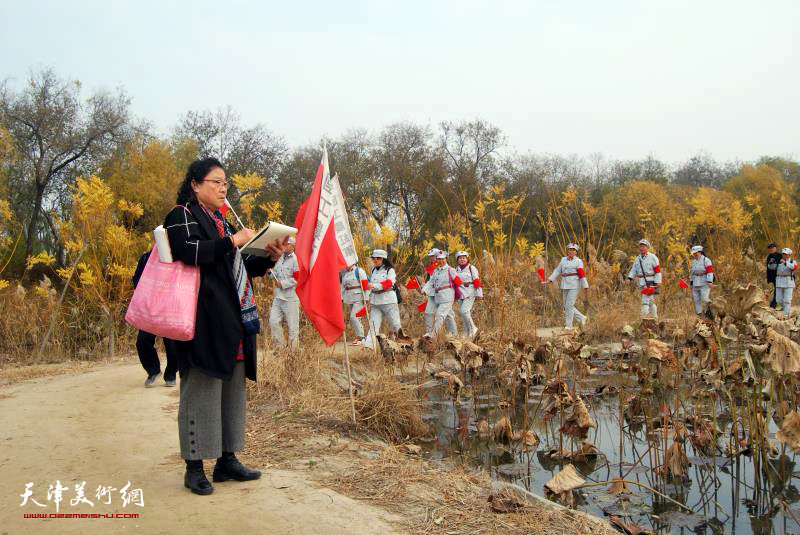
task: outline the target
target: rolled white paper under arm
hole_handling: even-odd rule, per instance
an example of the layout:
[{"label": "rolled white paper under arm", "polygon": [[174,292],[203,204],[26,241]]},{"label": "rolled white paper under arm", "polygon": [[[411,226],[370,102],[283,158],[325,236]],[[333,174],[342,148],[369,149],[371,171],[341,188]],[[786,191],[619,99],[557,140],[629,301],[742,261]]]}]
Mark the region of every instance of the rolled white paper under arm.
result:
[{"label": "rolled white paper under arm", "polygon": [[160,261],[164,263],[172,263],[173,259],[166,231],[163,227],[163,225],[160,225],[153,230],[154,237],[158,251]]}]

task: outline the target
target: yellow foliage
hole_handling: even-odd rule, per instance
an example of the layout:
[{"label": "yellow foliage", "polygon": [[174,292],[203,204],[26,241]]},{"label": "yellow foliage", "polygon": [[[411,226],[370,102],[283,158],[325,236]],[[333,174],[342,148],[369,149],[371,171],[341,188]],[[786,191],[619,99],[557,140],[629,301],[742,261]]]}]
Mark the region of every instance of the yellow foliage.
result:
[{"label": "yellow foliage", "polygon": [[265,214],[268,220],[278,222],[282,222],[282,218],[283,208],[281,202],[276,200],[260,204],[259,207]]},{"label": "yellow foliage", "polygon": [[30,270],[37,265],[51,266],[55,263],[55,259],[50,253],[42,252],[34,256],[30,257],[29,256],[26,262],[26,269]]},{"label": "yellow foliage", "polygon": [[183,142],[173,147],[165,141],[148,141],[137,139],[126,146],[122,152],[104,165],[101,177],[117,198],[124,201],[126,207],[116,206],[123,216],[138,222],[144,228],[152,229],[162,222],[166,214],[175,205],[177,190],[185,174],[187,166],[196,156],[196,145],[191,142]]},{"label": "yellow foliage", "polygon": [[232,175],[231,180],[238,190],[240,195],[243,195],[256,193],[262,189],[266,181],[265,178],[253,173],[242,175]]},{"label": "yellow foliage", "polygon": [[7,280],[1,279],[0,280],[0,290],[2,290],[8,287],[9,287],[9,283]]}]

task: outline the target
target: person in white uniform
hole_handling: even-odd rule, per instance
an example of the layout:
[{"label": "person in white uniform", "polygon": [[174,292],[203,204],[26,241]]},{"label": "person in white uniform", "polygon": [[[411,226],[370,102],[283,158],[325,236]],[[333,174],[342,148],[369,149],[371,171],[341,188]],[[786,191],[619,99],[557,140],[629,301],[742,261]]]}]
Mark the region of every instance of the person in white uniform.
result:
[{"label": "person in white uniform", "polygon": [[437,257],[437,267],[423,288],[424,293],[428,295],[433,291],[434,297],[434,320],[432,328],[425,334],[428,336],[435,336],[443,325],[448,321],[448,317],[453,315],[453,304],[455,300],[456,288],[459,288],[460,293],[461,280],[455,270],[447,264],[447,252],[440,251]]},{"label": "person in white uniform", "polygon": [[710,302],[710,294],[714,280],[714,271],[712,261],[704,255],[704,249],[701,245],[696,245],[691,248],[691,252],[693,259],[691,269],[691,279],[692,293],[696,314],[701,315],[704,311]]},{"label": "person in white uniform", "polygon": [[570,243],[567,248],[567,256],[562,258],[547,280],[540,282],[544,285],[551,283],[560,278],[559,286],[562,294],[565,320],[565,328],[572,329],[575,318],[584,326],[588,318],[574,307],[580,290],[589,288],[583,261],[576,256],[580,246],[574,243]]},{"label": "person in white uniform", "polygon": [[781,250],[782,257],[777,266],[775,283],[776,293],[776,300],[779,307],[782,307],[784,318],[789,319],[791,312],[791,306],[794,287],[795,289],[795,273],[798,268],[797,262],[792,259],[793,251],[789,248],[785,248]]},{"label": "person in white uniform", "polygon": [[396,273],[388,257],[387,251],[380,249],[375,249],[372,253],[371,257],[373,264],[373,269],[369,277],[370,301],[371,308],[370,315],[370,333],[364,343],[365,347],[374,348],[376,343],[375,336],[380,331],[384,317],[388,321],[390,332],[396,335],[401,332],[401,322],[397,296],[395,291],[396,279]]},{"label": "person in white uniform", "polygon": [[640,254],[634,259],[633,264],[628,274],[628,280],[636,281],[641,291],[641,317],[645,318],[651,313],[654,320],[658,318],[655,296],[662,282],[662,275],[659,260],[657,256],[649,252],[650,242],[643,238],[639,243]]},{"label": "person in white uniform", "polygon": [[457,265],[455,269],[459,279],[462,281],[460,306],[459,311],[464,327],[467,336],[471,338],[477,334],[478,329],[472,317],[472,311],[476,298],[483,298],[483,286],[479,276],[479,270],[469,262],[469,255],[466,251],[461,251],[456,254]]},{"label": "person in white uniform", "polygon": [[350,312],[349,316],[356,338],[351,345],[358,345],[362,344],[364,337],[364,329],[360,318],[366,315],[366,305],[365,296],[368,296],[368,290],[369,280],[366,271],[354,263],[342,274],[341,283],[342,301],[349,306]]},{"label": "person in white uniform", "polygon": [[[433,328],[435,312],[436,312],[435,294],[435,290],[427,284],[419,291],[427,296],[427,303],[425,307],[424,314],[426,333],[432,332]],[[426,282],[429,281],[437,267],[438,261],[437,257],[442,251],[437,248],[433,248],[428,254],[428,259],[429,263],[426,267]],[[455,338],[458,334],[455,314],[452,308],[445,321],[445,325],[449,334]]]},{"label": "person in white uniform", "polygon": [[297,282],[296,277],[299,267],[297,259],[294,253],[295,243],[295,238],[289,238],[286,251],[270,272],[275,282],[275,291],[269,319],[271,334],[277,347],[284,347],[285,343],[282,321],[286,321],[288,328],[289,345],[293,348],[299,347],[299,299],[296,293]]}]

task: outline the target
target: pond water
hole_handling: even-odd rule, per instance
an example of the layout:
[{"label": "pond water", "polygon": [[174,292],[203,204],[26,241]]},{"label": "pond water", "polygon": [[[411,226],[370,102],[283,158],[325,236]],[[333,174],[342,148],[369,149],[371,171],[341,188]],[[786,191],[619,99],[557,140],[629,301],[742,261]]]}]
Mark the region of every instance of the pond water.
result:
[{"label": "pond water", "polygon": [[[598,368],[595,373],[577,381],[562,377],[570,391],[578,392],[588,407],[597,427],[589,428],[587,439],[601,452],[597,457],[574,465],[587,484],[607,482],[619,478],[645,486],[628,485],[631,493],[623,497],[613,496],[607,483],[580,489],[577,508],[598,516],[620,516],[626,522],[661,533],[740,534],[771,534],[800,533],[800,509],[797,479],[800,475],[793,452],[773,439],[778,425],[769,417],[767,426],[770,440],[775,446],[767,459],[756,466],[756,456],[744,454],[729,457],[724,454],[733,428],[731,413],[742,415],[744,406],[741,398],[733,409],[716,395],[703,396],[698,377],[688,372],[680,376],[658,376],[652,392],[641,393],[636,377],[607,369],[617,357],[608,354],[593,364]],[[506,403],[510,396],[488,375],[462,389],[458,404],[453,401],[446,385],[429,383],[422,391],[426,407],[426,420],[436,432],[421,444],[426,455],[433,460],[455,460],[489,471],[492,477],[515,483],[536,494],[544,495],[544,487],[563,467],[546,456],[546,452],[561,445],[567,450],[579,447],[581,442],[559,435],[560,414],[547,418],[543,412],[547,397],[542,394],[544,385],[530,385],[528,393],[528,428],[536,433],[542,442],[534,450],[522,451],[521,445],[500,445],[485,434],[485,420],[491,425],[505,415],[511,416],[515,432],[523,427],[525,401],[521,399],[514,412]],[[652,429],[667,408],[679,421],[702,415],[719,429],[718,450],[697,451],[688,438],[683,446],[690,462],[685,478],[661,478],[654,469],[662,464],[664,443],[662,432]],[[633,395],[640,395],[646,407],[660,407],[648,415],[620,417],[620,406]],[[665,445],[673,443],[671,429]],[[603,386],[606,393],[596,393]],[[648,489],[658,489],[660,495]]]}]

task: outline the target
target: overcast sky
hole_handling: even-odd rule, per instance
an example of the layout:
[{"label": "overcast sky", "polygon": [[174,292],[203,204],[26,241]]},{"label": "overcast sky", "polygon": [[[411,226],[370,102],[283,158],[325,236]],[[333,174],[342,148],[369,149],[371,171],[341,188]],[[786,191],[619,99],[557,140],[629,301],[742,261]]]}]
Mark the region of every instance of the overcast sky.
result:
[{"label": "overcast sky", "polygon": [[610,158],[641,158],[650,154],[673,163],[704,150],[718,160],[750,160],[764,154],[800,157],[800,30],[800,0],[701,0],[471,1],[234,1],[0,0],[0,76],[21,84],[31,69],[50,65],[62,76],[80,79],[87,90],[121,86],[130,94],[134,113],[153,122],[165,134],[187,110],[214,109],[231,104],[247,124],[262,123],[294,146],[318,141],[322,135],[336,136],[353,127],[375,132],[391,122],[410,121],[436,126],[442,120],[484,118],[504,130],[510,151],[585,155],[599,152]]}]

